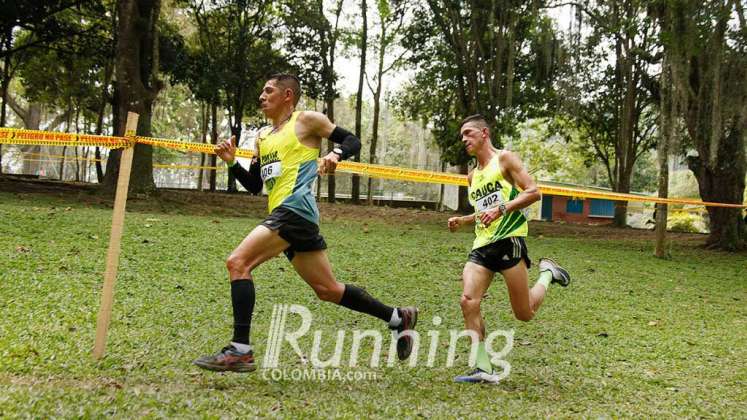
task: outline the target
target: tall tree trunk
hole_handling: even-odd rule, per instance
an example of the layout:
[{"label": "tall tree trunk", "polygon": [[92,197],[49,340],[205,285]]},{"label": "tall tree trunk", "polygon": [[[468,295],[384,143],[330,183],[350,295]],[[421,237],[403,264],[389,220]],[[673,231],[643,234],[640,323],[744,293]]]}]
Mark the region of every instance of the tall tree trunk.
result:
[{"label": "tall tree trunk", "polygon": [[[328,175],[327,177],[328,181],[327,200],[330,203],[336,203],[336,184],[334,175]],[[334,123],[334,98],[327,101],[327,114],[326,114],[330,121]],[[331,140],[327,140],[328,151],[332,151],[335,145]]]},{"label": "tall tree trunk", "polygon": [[[468,188],[463,186],[458,186],[458,211],[463,213],[467,213],[471,211],[471,207],[468,198]],[[462,164],[464,165],[460,165],[460,173],[464,174],[468,174],[468,168],[467,164]]]},{"label": "tall tree trunk", "polygon": [[[218,140],[217,102],[210,103],[211,109],[211,118],[212,122],[211,127],[211,143],[217,146]],[[209,188],[211,192],[216,192],[216,176],[217,170],[213,170],[210,172],[209,183]],[[210,166],[217,167],[217,156],[214,154],[210,154]]]},{"label": "tall tree trunk", "polygon": [[[355,132],[356,136],[362,140],[362,107],[363,85],[365,74],[365,70],[367,46],[367,4],[366,0],[361,0],[362,24],[361,32],[360,53],[360,63],[358,87],[356,101]],[[360,194],[360,176],[354,174],[352,178],[352,187],[351,196],[353,204],[359,204]],[[353,161],[360,162],[360,150],[353,158]]]},{"label": "tall tree trunk", "polygon": [[[10,80],[10,53],[5,58],[3,68],[2,79],[0,82],[0,90],[2,93],[2,102],[0,105],[0,127],[6,127],[8,91]],[[0,145],[0,174],[3,174],[2,161],[2,145]],[[6,39],[6,50],[10,48],[7,42],[11,39],[9,35]]]},{"label": "tall tree trunk", "polygon": [[[208,118],[207,105],[205,102],[201,102],[200,106],[201,114],[201,143],[207,143]],[[205,169],[203,168],[205,165],[205,159],[206,155],[202,152],[200,155],[200,168],[198,172],[197,185],[197,190],[202,192],[203,188],[203,176]]]},{"label": "tall tree trunk", "polygon": [[[659,167],[658,194],[659,198],[668,198],[669,170],[668,163],[668,159],[670,152],[670,147],[673,143],[674,130],[675,122],[672,118],[676,115],[674,107],[674,100],[671,81],[671,70],[669,67],[669,60],[665,57],[662,65],[661,80],[660,84],[661,88],[660,105],[660,127],[661,135],[658,144],[657,154]],[[668,218],[668,208],[667,204],[657,202],[656,207],[655,227],[656,235],[655,256],[661,258],[667,257],[668,253],[666,249],[666,237]]]},{"label": "tall tree trunk", "polygon": [[[374,96],[374,107],[373,118],[372,137],[370,147],[370,151],[369,162],[372,164],[377,164],[377,159],[376,152],[379,134],[380,104],[380,100],[382,85],[383,49],[382,45],[382,52],[380,56],[376,90]],[[373,193],[372,178],[368,176],[367,195],[367,205],[373,205]]]},{"label": "tall tree trunk", "polygon": [[[117,4],[116,50],[115,69],[118,91],[118,124],[115,134],[121,136],[125,134],[125,125],[127,112],[134,112],[140,115],[138,123],[138,135],[151,136],[152,105],[162,85],[157,78],[158,64],[158,38],[157,23],[160,12],[160,0],[119,0]],[[131,193],[152,193],[156,189],[153,176],[152,158],[153,152],[151,146],[136,143],[135,147],[129,189]],[[121,151],[114,150],[110,152],[103,184],[104,191],[113,193],[116,189]]]},{"label": "tall tree trunk", "polygon": [[[97,135],[102,135],[103,133],[104,117],[109,99],[114,99],[109,97],[109,89],[113,72],[113,64],[108,62],[105,69],[104,82],[102,88],[100,105],[97,113],[95,133]],[[95,148],[95,164],[97,179],[97,183],[102,183],[104,176],[103,168],[101,160],[101,153],[100,149],[97,145]]]},{"label": "tall tree trunk", "polygon": [[[335,12],[335,23],[331,31],[327,31],[325,41],[322,42],[322,53],[326,56],[326,60],[322,60],[325,86],[325,103],[327,110],[326,114],[330,121],[334,124],[334,102],[336,95],[334,83],[334,79],[335,73],[334,69],[336,44],[338,37],[339,20],[342,10],[344,0],[338,0]],[[327,176],[328,182],[328,202],[333,203],[336,201],[336,181],[334,175]],[[327,144],[328,148],[328,153],[332,151],[335,146],[333,142],[328,140]],[[320,15],[324,17],[323,2],[318,3]]]},{"label": "tall tree trunk", "polygon": [[[233,121],[230,128],[234,146],[238,146],[241,137],[242,129],[241,117],[243,113],[243,106],[235,106],[234,109]],[[238,191],[235,178],[232,172],[228,170],[227,185],[227,191],[231,193],[239,192]]]}]

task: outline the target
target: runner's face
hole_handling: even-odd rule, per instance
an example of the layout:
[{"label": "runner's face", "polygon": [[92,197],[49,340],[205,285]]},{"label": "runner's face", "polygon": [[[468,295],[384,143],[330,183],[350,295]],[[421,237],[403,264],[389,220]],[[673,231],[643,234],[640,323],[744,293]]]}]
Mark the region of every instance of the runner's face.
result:
[{"label": "runner's face", "polygon": [[265,116],[271,118],[275,116],[281,111],[286,100],[286,89],[282,89],[282,87],[278,85],[276,80],[273,79],[266,82],[259,98],[261,109]]},{"label": "runner's face", "polygon": [[474,155],[479,148],[483,145],[487,136],[487,131],[485,128],[481,128],[469,122],[462,126],[461,131],[462,141],[469,155]]}]

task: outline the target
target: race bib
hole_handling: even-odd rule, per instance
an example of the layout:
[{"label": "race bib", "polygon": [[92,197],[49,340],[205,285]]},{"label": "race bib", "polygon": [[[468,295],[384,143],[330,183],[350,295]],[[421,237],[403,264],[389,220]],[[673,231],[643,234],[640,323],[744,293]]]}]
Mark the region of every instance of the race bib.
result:
[{"label": "race bib", "polygon": [[500,191],[496,191],[486,196],[481,198],[475,202],[475,207],[478,212],[483,212],[489,209],[496,207],[503,202]]},{"label": "race bib", "polygon": [[261,171],[260,175],[264,183],[271,179],[277,177],[281,174],[282,168],[280,160],[275,162],[269,163],[261,167]]}]

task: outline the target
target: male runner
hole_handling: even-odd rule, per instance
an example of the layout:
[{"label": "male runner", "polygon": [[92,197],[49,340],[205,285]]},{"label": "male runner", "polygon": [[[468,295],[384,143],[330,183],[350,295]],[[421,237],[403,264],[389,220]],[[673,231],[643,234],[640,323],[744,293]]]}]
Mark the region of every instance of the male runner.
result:
[{"label": "male runner", "polygon": [[[295,110],[301,95],[300,81],[293,75],[277,74],[268,79],[259,98],[262,112],[272,122],[272,126],[262,130],[258,137],[256,154],[248,171],[235,161],[235,147],[233,141],[225,141],[216,147],[216,152],[228,165],[238,181],[249,191],[256,193],[261,191],[263,182],[267,190],[269,216],[249,233],[228,258],[226,263],[230,278],[234,323],[233,337],[229,345],[213,355],[203,356],[193,362],[198,366],[207,370],[244,372],[255,370],[255,361],[249,339],[252,315],[255,302],[255,288],[252,270],[267,260],[283,251],[296,271],[311,287],[320,299],[380,318],[400,334],[397,343],[397,353],[400,360],[406,359],[412,351],[412,338],[401,332],[415,328],[418,311],[415,307],[392,308],[375,299],[364,290],[353,285],[340,283],[336,280],[325,252],[326,244],[319,232],[319,215],[312,189],[317,174],[333,173],[339,161],[354,155],[361,147],[360,140],[347,130],[335,126],[323,113]],[[322,139],[327,138],[339,145],[317,163]]]},{"label": "male runner", "polygon": [[539,190],[517,155],[509,151],[494,149],[491,143],[489,127],[483,116],[473,115],[463,120],[460,131],[467,153],[476,158],[477,166],[468,176],[469,184],[469,200],[476,211],[473,215],[448,218],[448,229],[453,232],[463,225],[475,224],[476,239],[463,272],[463,292],[460,302],[467,329],[477,332],[479,340],[476,369],[469,374],[454,378],[458,382],[494,382],[493,370],[485,346],[485,326],[480,310],[480,303],[496,272],[500,272],[506,283],[514,315],[518,320],[527,321],[532,319],[542,302],[550,283],[557,283],[566,288],[571,281],[567,271],[548,258],[539,259],[540,278],[530,290],[528,283],[528,269],[531,264],[524,239],[528,231],[527,219],[522,210],[541,198]]}]

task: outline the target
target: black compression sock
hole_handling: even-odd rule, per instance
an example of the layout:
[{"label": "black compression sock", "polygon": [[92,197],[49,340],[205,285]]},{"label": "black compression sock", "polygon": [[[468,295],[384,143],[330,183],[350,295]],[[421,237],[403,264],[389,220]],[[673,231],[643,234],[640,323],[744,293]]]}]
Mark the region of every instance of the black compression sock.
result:
[{"label": "black compression sock", "polygon": [[346,284],[342,298],[339,303],[340,305],[353,310],[371,315],[380,319],[386,322],[390,321],[394,309],[382,303],[373,297],[363,289],[353,285]]},{"label": "black compression sock", "polygon": [[233,342],[244,344],[249,344],[249,335],[251,326],[251,322],[255,301],[255,287],[253,281],[249,279],[239,279],[231,282],[231,295],[233,308],[234,324]]}]

